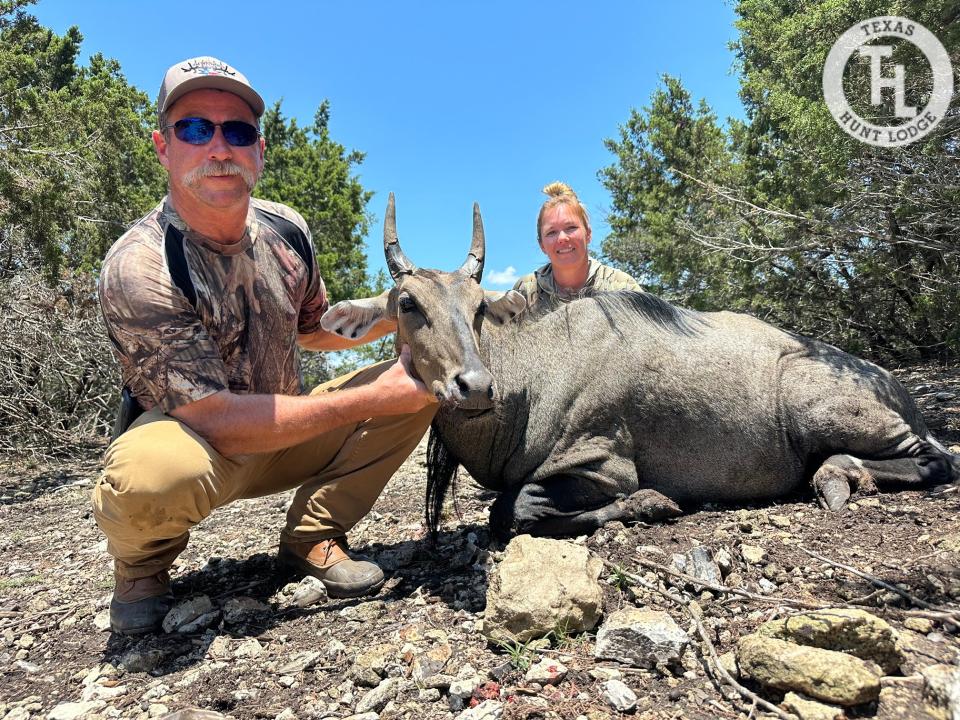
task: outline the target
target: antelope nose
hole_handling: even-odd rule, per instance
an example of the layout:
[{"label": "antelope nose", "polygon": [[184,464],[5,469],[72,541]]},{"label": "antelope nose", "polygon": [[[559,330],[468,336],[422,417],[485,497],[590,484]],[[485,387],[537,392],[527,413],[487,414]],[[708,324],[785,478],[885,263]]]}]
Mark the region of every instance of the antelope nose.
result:
[{"label": "antelope nose", "polygon": [[463,397],[461,404],[474,407],[489,407],[494,397],[493,376],[484,368],[466,370],[456,375],[455,381]]}]

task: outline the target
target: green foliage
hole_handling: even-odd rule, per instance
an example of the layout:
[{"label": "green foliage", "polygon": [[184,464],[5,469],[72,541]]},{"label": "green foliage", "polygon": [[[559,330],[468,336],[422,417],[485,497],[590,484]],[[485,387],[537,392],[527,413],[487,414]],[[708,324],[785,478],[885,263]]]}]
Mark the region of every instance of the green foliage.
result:
[{"label": "green foliage", "polygon": [[7,273],[26,267],[41,268],[51,280],[62,267],[95,268],[106,249],[128,224],[155,203],[162,192],[163,176],[152,154],[148,131],[152,107],[146,95],[127,83],[116,62],[95,54],[86,68],[75,63],[83,36],[74,26],[62,37],[39,25],[35,18],[23,11],[24,2],[0,3],[0,229],[0,268]]},{"label": "green foliage", "polygon": [[0,579],[0,591],[4,591],[24,587],[28,587],[42,584],[44,580],[43,576],[37,575],[26,575],[9,578]]},{"label": "green foliage", "polygon": [[305,128],[300,127],[295,119],[288,120],[282,116],[279,102],[267,110],[263,118],[263,130],[266,143],[265,169],[257,190],[259,197],[288,204],[303,215],[313,234],[320,272],[326,283],[331,302],[369,294],[363,239],[369,224],[366,206],[373,193],[363,189],[352,169],[363,161],[364,155],[357,151],[346,152],[343,146],[332,140],[329,133],[330,105],[323,100],[315,115],[313,124]]},{"label": "green foliage", "polygon": [[623,591],[629,587],[632,583],[628,573],[620,566],[611,568],[611,573],[608,579],[608,583],[619,590]]},{"label": "green foliage", "polygon": [[[960,352],[960,337],[955,320],[960,308],[954,281],[960,268],[960,207],[956,202],[960,185],[958,95],[946,120],[924,140],[899,149],[876,148],[847,137],[830,115],[822,97],[821,79],[824,61],[834,41],[854,23],[877,15],[904,15],[928,27],[945,45],[957,72],[960,67],[960,10],[955,1],[912,2],[824,0],[801,4],[767,0],[742,0],[737,6],[739,38],[735,46],[747,119],[721,128],[703,103],[696,109],[679,82],[667,77],[644,110],[632,112],[618,139],[606,141],[616,161],[599,175],[612,194],[611,234],[602,247],[613,263],[635,274],[654,291],[699,309],[741,309],[800,332],[821,337],[856,352],[886,359],[950,357]],[[929,73],[922,72],[925,61],[907,46],[894,60],[907,65],[908,97],[922,107],[929,95]],[[865,83],[846,83],[849,100],[868,113]]]},{"label": "green foliage", "polygon": [[557,623],[554,628],[546,637],[550,642],[553,647],[559,650],[572,651],[583,646],[588,642],[588,638],[586,634],[575,635],[569,630],[569,621],[565,620]]},{"label": "green foliage", "polygon": [[532,665],[537,656],[533,641],[521,642],[518,640],[505,640],[494,640],[495,645],[502,651],[508,655],[510,664],[519,671],[524,672]]},{"label": "green foliage", "polygon": [[601,179],[612,195],[612,210],[609,217],[611,233],[603,242],[603,252],[614,263],[635,277],[651,291],[693,307],[709,308],[718,299],[733,300],[726,295],[732,283],[728,274],[737,268],[724,265],[723,258],[707,253],[698,241],[724,213],[695,180],[704,175],[729,182],[736,171],[726,139],[713,114],[703,101],[695,108],[689,94],[675,77],[663,76],[663,87],[654,92],[649,106],[640,111],[633,110],[627,123],[620,128],[619,138],[605,140],[606,147],[617,156],[617,163],[599,171]]}]

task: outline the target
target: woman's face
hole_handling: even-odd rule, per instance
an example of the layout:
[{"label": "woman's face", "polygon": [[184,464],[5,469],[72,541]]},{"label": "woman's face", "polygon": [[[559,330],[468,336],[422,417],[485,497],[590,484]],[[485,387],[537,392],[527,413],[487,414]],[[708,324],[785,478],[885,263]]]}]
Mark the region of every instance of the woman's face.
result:
[{"label": "woman's face", "polygon": [[587,249],[591,236],[591,231],[586,227],[576,210],[568,203],[562,203],[546,211],[542,218],[539,245],[554,266],[572,267],[589,264]]}]

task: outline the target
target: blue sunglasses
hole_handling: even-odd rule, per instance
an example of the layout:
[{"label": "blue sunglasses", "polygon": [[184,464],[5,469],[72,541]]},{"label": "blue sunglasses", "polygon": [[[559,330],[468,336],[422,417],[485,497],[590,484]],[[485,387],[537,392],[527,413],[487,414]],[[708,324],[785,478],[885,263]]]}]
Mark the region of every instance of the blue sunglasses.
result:
[{"label": "blue sunglasses", "polygon": [[261,135],[260,131],[254,126],[246,122],[233,120],[220,123],[215,123],[204,118],[194,117],[183,118],[172,124],[160,128],[164,131],[172,128],[176,137],[183,142],[194,145],[205,145],[211,141],[217,127],[221,128],[224,138],[229,145],[243,147],[253,145]]}]

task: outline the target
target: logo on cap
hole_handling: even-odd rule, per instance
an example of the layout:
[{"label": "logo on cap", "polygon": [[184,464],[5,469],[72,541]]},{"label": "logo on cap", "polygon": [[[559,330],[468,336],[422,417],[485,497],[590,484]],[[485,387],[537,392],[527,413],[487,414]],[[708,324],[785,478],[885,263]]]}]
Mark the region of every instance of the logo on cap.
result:
[{"label": "logo on cap", "polygon": [[224,63],[211,60],[202,60],[198,62],[189,61],[186,67],[180,67],[184,73],[192,73],[200,75],[224,75],[235,76],[237,73]]}]

